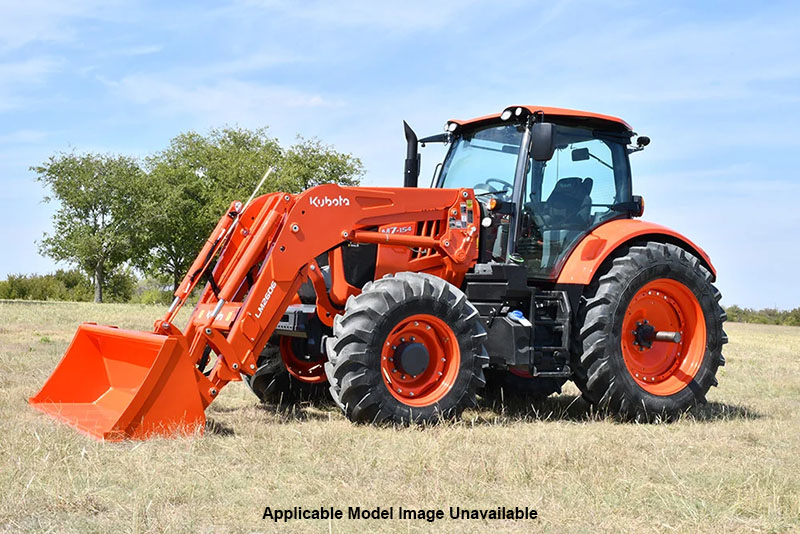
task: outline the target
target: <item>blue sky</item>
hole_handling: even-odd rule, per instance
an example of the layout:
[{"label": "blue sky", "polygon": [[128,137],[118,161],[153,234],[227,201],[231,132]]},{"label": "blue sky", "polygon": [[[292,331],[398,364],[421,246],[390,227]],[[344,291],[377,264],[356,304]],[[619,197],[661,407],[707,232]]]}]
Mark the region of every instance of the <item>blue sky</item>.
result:
[{"label": "blue sky", "polygon": [[[52,271],[56,265],[38,255],[35,242],[49,229],[53,206],[41,203],[43,192],[28,169],[60,149],[145,155],[159,149],[180,131],[232,124],[248,127],[265,126],[286,145],[298,135],[318,138],[364,160],[368,185],[401,185],[404,150],[401,121],[406,118],[420,134],[438,133],[447,118],[466,118],[499,111],[511,104],[524,103],[585,109],[620,116],[654,140],[649,148],[633,157],[634,191],[646,198],[645,218],[680,230],[705,248],[717,267],[726,305],[800,307],[800,287],[795,278],[800,259],[800,164],[800,37],[800,3],[774,2],[761,6],[751,2],[478,2],[474,1],[334,2],[243,1],[203,3],[0,0],[0,278],[10,273]],[[428,178],[439,153],[425,149],[423,175]]]}]

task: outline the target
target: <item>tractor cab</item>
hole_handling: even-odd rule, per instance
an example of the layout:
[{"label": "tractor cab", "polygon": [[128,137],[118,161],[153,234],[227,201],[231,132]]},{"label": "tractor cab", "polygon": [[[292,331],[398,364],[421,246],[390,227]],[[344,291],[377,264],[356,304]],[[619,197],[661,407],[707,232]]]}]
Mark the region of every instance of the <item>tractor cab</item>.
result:
[{"label": "tractor cab", "polygon": [[638,149],[629,147],[633,133],[627,124],[616,118],[556,108],[512,107],[500,114],[467,121],[450,121],[446,126],[449,148],[436,181],[438,188],[472,188],[482,205],[481,262],[514,263],[524,265],[529,277],[550,280],[557,278],[564,260],[577,243],[596,226],[615,218],[627,218],[639,213],[639,202],[632,195],[628,154]]}]

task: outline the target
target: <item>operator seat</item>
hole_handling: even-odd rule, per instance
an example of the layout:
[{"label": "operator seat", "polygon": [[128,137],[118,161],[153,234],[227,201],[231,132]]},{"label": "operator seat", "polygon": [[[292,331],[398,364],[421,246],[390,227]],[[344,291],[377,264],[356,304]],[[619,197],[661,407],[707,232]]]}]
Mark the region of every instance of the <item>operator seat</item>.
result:
[{"label": "operator seat", "polygon": [[548,198],[543,204],[543,230],[542,235],[543,241],[542,268],[547,268],[553,265],[562,251],[576,239],[582,236],[591,225],[591,193],[593,185],[593,178],[568,177],[558,180]]},{"label": "operator seat", "polygon": [[591,215],[591,192],[593,185],[592,178],[567,177],[559,179],[544,205],[544,216],[546,227],[553,229],[567,229],[582,230],[589,226]]}]

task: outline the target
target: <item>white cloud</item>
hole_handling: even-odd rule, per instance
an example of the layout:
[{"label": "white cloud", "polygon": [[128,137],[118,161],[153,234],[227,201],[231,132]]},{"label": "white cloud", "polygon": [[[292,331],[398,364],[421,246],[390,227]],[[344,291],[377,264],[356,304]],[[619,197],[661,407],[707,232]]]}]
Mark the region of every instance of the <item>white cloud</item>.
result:
[{"label": "white cloud", "polygon": [[358,27],[402,32],[445,29],[457,25],[457,16],[475,5],[477,0],[442,0],[434,2],[423,0],[368,2],[357,0],[330,2],[323,0],[309,0],[302,2],[283,2],[279,0],[244,0],[238,4],[247,8],[269,11],[287,17],[308,20],[328,27],[351,28]]},{"label": "white cloud", "polygon": [[163,46],[159,45],[140,45],[136,46],[132,46],[128,48],[120,50],[116,53],[123,56],[140,56],[154,54],[161,52],[163,50]]},{"label": "white cloud", "polygon": [[30,129],[22,129],[6,134],[0,134],[0,145],[7,144],[29,144],[41,142],[49,136],[48,132]]},{"label": "white cloud", "polygon": [[8,1],[0,3],[0,51],[19,48],[34,42],[61,42],[74,40],[78,35],[75,29],[68,22],[81,17],[95,17],[102,6],[107,6],[109,2],[103,2],[99,0],[79,0],[59,1],[37,0],[26,0],[22,1]]},{"label": "white cloud", "polygon": [[60,68],[61,62],[55,59],[47,57],[35,57],[19,61],[0,63],[0,113],[29,106],[35,99],[28,94],[26,89],[42,84],[51,74]]},{"label": "white cloud", "polygon": [[136,75],[123,77],[120,81],[105,81],[120,97],[133,103],[143,106],[149,111],[162,115],[188,115],[199,117],[211,124],[239,122],[245,124],[252,124],[259,121],[269,123],[270,116],[292,113],[305,114],[315,108],[339,106],[340,102],[326,98],[320,95],[277,85],[262,84],[232,79],[222,79],[211,82],[189,82],[179,83],[154,76]]}]

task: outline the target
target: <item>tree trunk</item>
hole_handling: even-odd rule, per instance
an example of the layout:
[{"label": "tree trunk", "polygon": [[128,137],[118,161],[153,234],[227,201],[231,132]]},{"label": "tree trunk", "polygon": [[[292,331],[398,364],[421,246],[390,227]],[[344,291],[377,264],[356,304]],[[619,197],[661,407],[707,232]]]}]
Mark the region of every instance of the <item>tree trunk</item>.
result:
[{"label": "tree trunk", "polygon": [[173,292],[177,290],[182,280],[181,272],[177,267],[173,269]]},{"label": "tree trunk", "polygon": [[104,280],[103,265],[99,261],[95,268],[94,279],[94,302],[99,303],[103,303],[103,290]]}]

